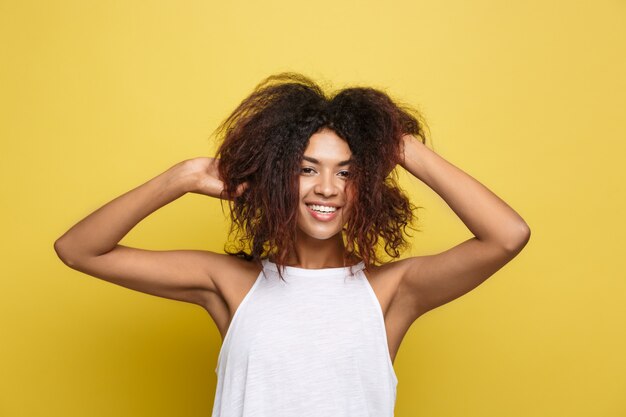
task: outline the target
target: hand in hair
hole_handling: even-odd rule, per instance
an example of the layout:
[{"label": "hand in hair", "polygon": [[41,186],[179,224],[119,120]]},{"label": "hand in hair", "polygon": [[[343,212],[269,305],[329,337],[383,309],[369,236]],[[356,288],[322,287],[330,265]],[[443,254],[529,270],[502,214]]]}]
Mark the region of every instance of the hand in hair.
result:
[{"label": "hand in hair", "polygon": [[397,164],[408,170],[407,165],[407,155],[410,155],[409,146],[418,146],[425,145],[412,134],[404,134],[401,139],[401,148]]},{"label": "hand in hair", "polygon": [[[229,199],[224,190],[224,183],[219,175],[219,159],[211,157],[199,157],[183,161],[185,171],[193,180],[188,190],[189,192],[206,195],[217,198]],[[241,195],[248,186],[248,183],[242,183],[237,188],[233,197],[237,197]]]}]

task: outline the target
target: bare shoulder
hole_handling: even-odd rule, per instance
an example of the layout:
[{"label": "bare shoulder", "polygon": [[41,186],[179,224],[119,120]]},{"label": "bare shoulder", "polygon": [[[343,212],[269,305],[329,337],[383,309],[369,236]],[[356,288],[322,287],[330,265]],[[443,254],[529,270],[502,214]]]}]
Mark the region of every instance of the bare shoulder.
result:
[{"label": "bare shoulder", "polygon": [[261,270],[260,264],[232,255],[205,251],[205,262],[211,266],[207,267],[210,284],[205,288],[207,293],[218,295],[222,297],[231,292],[231,287],[237,287],[250,281],[251,277],[259,274]]},{"label": "bare shoulder", "polygon": [[215,292],[222,293],[229,290],[230,287],[247,283],[252,279],[256,278],[262,269],[260,264],[232,255],[216,253],[212,253],[212,261],[213,265],[211,273],[211,281],[213,282]]},{"label": "bare shoulder", "polygon": [[375,282],[384,281],[388,285],[400,284],[401,279],[405,274],[407,269],[412,267],[409,259],[402,259],[378,265],[373,265],[365,270],[368,279],[370,283]]},{"label": "bare shoulder", "polygon": [[365,271],[369,272],[372,278],[381,276],[389,279],[390,277],[402,275],[406,269],[410,266],[407,259],[402,259],[389,262],[379,265],[372,265]]}]

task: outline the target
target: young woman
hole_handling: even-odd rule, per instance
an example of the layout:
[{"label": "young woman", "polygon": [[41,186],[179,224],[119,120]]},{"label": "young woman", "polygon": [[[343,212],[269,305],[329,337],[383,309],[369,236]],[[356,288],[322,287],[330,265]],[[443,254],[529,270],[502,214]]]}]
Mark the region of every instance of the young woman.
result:
[{"label": "young woman", "polygon": [[[413,322],[424,313],[468,293],[514,258],[530,239],[530,228],[512,208],[473,178],[426,147],[420,113],[395,103],[386,93],[367,87],[346,88],[330,96],[308,78],[296,73],[283,73],[265,79],[217,129],[221,143],[215,158],[200,157],[180,162],[142,185],[114,199],[70,228],[54,245],[57,254],[69,267],[133,290],[200,305],[211,315],[223,338],[216,370],[218,381],[212,416],[295,416],[393,416],[398,381],[392,365],[403,337]],[[119,241],[144,217],[189,192],[220,198],[229,203],[232,222],[230,232],[239,235],[232,247],[223,254],[200,250],[153,251],[119,245]],[[393,173],[398,165],[426,184],[446,201],[475,236],[441,253],[395,260],[407,243],[405,232],[415,221],[415,207],[397,186]],[[392,260],[382,260],[381,248]]]}]

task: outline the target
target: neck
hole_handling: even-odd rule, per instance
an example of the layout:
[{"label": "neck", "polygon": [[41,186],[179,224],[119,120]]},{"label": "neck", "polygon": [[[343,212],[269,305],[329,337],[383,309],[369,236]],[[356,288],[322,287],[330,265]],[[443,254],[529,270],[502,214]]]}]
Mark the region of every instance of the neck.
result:
[{"label": "neck", "polygon": [[350,266],[359,262],[360,260],[354,257],[346,261],[344,257],[345,248],[341,232],[330,238],[325,240],[316,239],[310,236],[297,232],[295,248],[290,254],[287,261],[287,265],[290,266],[308,269],[315,269],[330,268]]}]

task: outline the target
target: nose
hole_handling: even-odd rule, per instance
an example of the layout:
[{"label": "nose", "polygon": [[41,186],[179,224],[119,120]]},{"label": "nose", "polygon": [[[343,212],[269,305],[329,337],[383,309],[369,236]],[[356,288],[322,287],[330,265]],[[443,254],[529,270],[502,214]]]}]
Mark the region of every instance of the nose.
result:
[{"label": "nose", "polygon": [[324,173],[317,176],[318,180],[314,188],[315,193],[322,195],[326,197],[330,197],[338,194],[340,190],[341,185],[339,183],[342,179],[335,178],[334,175],[328,173]]}]

